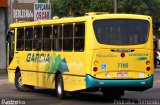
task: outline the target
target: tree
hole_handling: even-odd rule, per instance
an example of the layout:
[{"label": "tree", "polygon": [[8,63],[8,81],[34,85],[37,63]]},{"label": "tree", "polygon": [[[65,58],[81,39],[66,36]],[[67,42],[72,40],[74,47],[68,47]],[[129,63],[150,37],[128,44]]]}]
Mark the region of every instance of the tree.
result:
[{"label": "tree", "polygon": [[52,8],[52,15],[57,15],[61,17],[64,16],[75,16],[84,15],[85,11],[87,10],[85,6],[92,0],[51,0]]},{"label": "tree", "polygon": [[[113,0],[51,0],[52,6],[52,15],[56,15],[61,17],[68,16],[82,16],[87,12],[94,12],[92,11],[99,12],[106,12],[113,13],[113,7],[114,3]],[[158,29],[160,26],[160,0],[118,0],[118,13],[126,13],[137,14],[148,15],[152,16],[154,25],[154,31],[156,35],[160,36],[158,30]]]},{"label": "tree", "polygon": [[108,12],[113,13],[113,4],[114,4],[113,0],[106,0],[108,1],[104,0],[93,0],[89,3],[88,8],[88,12],[94,11],[97,12]]}]

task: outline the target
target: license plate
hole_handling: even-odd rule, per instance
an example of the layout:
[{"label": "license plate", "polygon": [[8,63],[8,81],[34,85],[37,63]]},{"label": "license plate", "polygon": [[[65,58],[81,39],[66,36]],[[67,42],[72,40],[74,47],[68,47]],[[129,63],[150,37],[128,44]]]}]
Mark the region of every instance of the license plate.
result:
[{"label": "license plate", "polygon": [[128,77],[128,72],[117,72],[117,77]]}]

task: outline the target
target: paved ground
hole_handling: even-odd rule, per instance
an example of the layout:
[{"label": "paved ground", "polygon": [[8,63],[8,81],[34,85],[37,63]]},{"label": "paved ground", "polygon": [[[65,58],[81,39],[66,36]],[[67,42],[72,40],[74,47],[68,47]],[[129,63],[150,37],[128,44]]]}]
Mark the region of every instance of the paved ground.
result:
[{"label": "paved ground", "polygon": [[24,105],[104,105],[111,104],[116,105],[114,104],[120,105],[118,104],[125,105],[133,105],[133,104],[137,105],[137,103],[140,105],[159,105],[160,103],[160,68],[156,69],[155,74],[154,86],[153,88],[143,92],[130,92],[126,91],[124,96],[120,99],[116,100],[106,100],[106,98],[104,97],[102,97],[101,93],[97,92],[98,93],[84,93],[80,95],[69,96],[68,98],[64,100],[60,100],[56,97],[55,92],[55,91],[48,89],[36,88],[36,90],[32,92],[20,92],[16,90],[14,84],[12,84],[8,83],[7,76],[6,74],[0,74],[0,104],[7,105],[12,105],[10,104],[6,104],[7,102],[14,103],[14,105],[17,101],[20,105],[26,104]]}]

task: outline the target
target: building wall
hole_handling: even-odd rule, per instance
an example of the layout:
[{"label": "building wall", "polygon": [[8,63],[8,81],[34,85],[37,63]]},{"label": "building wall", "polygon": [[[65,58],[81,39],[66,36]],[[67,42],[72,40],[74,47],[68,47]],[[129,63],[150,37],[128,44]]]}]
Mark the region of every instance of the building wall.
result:
[{"label": "building wall", "polygon": [[6,32],[5,33],[6,29],[6,25],[4,24],[6,24],[5,15],[5,8],[0,8],[0,69],[6,69],[6,49],[5,38],[6,40],[5,36]]},{"label": "building wall", "polygon": [[[6,65],[6,42],[5,44],[6,37],[5,39],[7,31],[5,30],[8,30],[8,27],[11,22],[12,24],[12,17],[11,13],[12,15],[11,9],[12,11],[12,4],[14,1],[18,1],[20,3],[38,3],[39,0],[8,0],[8,6],[0,6],[0,70],[1,72],[3,68],[4,72],[6,68],[7,63]],[[7,10],[8,12],[8,13],[6,12]],[[8,21],[7,19],[8,17]]]}]

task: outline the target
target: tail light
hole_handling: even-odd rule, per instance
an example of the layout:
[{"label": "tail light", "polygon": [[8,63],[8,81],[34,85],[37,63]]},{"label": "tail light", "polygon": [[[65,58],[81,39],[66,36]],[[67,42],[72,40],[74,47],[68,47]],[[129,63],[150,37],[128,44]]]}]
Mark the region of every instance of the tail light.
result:
[{"label": "tail light", "polygon": [[148,59],[146,62],[146,65],[149,65],[150,63],[150,61]]},{"label": "tail light", "polygon": [[149,67],[147,67],[146,70],[149,71],[152,69]]},{"label": "tail light", "polygon": [[98,65],[98,61],[94,61],[94,66],[97,66]]},{"label": "tail light", "polygon": [[125,57],[125,53],[121,53],[121,57],[124,58]]},{"label": "tail light", "polygon": [[97,72],[98,70],[97,66],[96,68],[95,66],[93,69],[94,72]]}]

